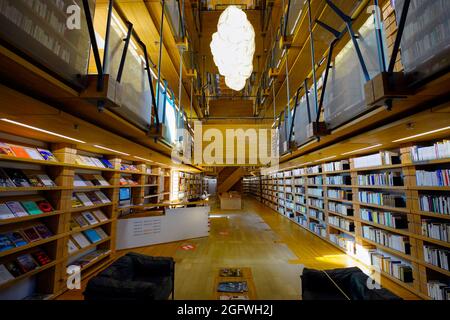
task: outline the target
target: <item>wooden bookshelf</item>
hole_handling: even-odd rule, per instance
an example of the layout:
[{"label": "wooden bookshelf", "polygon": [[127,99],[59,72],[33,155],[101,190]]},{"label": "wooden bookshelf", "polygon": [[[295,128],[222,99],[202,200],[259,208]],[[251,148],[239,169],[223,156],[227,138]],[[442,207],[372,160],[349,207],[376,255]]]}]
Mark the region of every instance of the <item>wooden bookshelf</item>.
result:
[{"label": "wooden bookshelf", "polygon": [[[46,148],[57,158],[57,162],[30,159],[4,155],[0,156],[0,168],[6,168],[44,172],[57,185],[53,187],[1,187],[0,203],[11,201],[29,201],[47,200],[54,209],[48,212],[0,220],[0,234],[22,229],[29,226],[43,224],[51,231],[52,236],[0,252],[0,264],[15,262],[18,256],[42,249],[52,261],[33,270],[15,276],[12,280],[0,284],[0,294],[14,293],[15,286],[27,281],[36,283],[36,294],[44,294],[54,297],[66,291],[66,267],[97,250],[102,253],[81,268],[83,278],[99,270],[111,261],[115,253],[116,225],[120,210],[119,205],[119,189],[128,186],[132,191],[132,204],[140,205],[169,201],[170,186],[170,170],[143,162],[131,161],[114,156],[104,155],[78,150],[72,144],[47,144],[36,140],[36,146],[41,147],[45,144]],[[68,242],[74,234],[101,227],[107,237],[69,254],[68,249]],[[102,192],[111,201],[107,203],[95,203],[78,207],[72,207],[72,194],[85,192]],[[74,216],[99,209],[107,219],[91,225],[73,228],[70,222]],[[106,159],[113,165],[112,169],[77,163],[75,158],[80,155]],[[74,186],[75,174],[82,177],[97,175],[106,181],[109,185]],[[130,177],[137,185],[121,186],[119,179],[124,176]],[[146,200],[146,196],[157,195],[155,199]],[[4,141],[11,144],[24,145],[14,141]],[[25,147],[34,147],[32,144]]]},{"label": "wooden bookshelf", "polygon": [[[372,268],[371,261],[358,259],[358,254],[351,253],[330,238],[351,242],[355,249],[361,248],[378,252],[387,257],[392,257],[411,267],[414,282],[404,282],[388,273],[381,271],[382,275],[396,282],[424,299],[431,299],[428,294],[427,283],[432,280],[448,281],[450,272],[424,260],[424,245],[449,250],[450,242],[432,238],[422,234],[422,221],[428,219],[433,222],[448,223],[450,214],[441,214],[422,210],[419,200],[420,195],[448,195],[449,186],[417,186],[416,171],[421,169],[434,170],[450,167],[450,159],[440,159],[416,162],[411,161],[411,145],[394,151],[401,163],[362,167],[356,167],[354,158],[340,160],[348,164],[348,168],[333,169],[331,163],[322,163],[320,169],[316,166],[302,167],[293,170],[283,171],[260,177],[261,185],[261,202],[349,255]],[[369,239],[363,236],[363,227],[375,228],[409,243],[410,250],[409,254]],[[397,228],[361,218],[362,211],[386,213],[407,224],[405,228]],[[404,202],[403,206],[384,205],[374,202],[363,202],[359,197],[359,191],[375,193],[379,197],[386,197],[386,201]],[[296,198],[293,212],[286,209],[286,180],[289,180],[293,195],[305,201],[298,203]],[[381,177],[401,177],[401,185],[393,180],[379,184],[372,183]],[[366,179],[365,175],[372,175],[370,184],[358,184],[359,179]],[[354,225],[354,231],[350,231],[336,224],[344,219],[343,226]],[[323,212],[324,219],[317,219],[315,212]],[[326,238],[319,232],[322,226],[326,228]],[[349,196],[346,198],[333,198],[335,194]],[[322,189],[323,196],[318,192],[311,192],[311,189]],[[330,216],[334,223],[329,222]]]}]

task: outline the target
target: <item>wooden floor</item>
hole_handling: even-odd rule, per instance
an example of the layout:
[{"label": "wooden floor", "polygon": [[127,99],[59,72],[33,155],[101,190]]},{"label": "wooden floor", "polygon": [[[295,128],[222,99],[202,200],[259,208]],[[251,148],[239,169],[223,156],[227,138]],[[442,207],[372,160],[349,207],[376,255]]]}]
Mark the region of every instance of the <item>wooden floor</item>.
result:
[{"label": "wooden floor", "polygon": [[[301,299],[300,292],[300,264],[311,268],[324,269],[353,266],[362,267],[359,263],[324,241],[268,208],[253,199],[245,199],[244,204],[244,209],[240,211],[220,211],[213,208],[211,216],[211,231],[209,237],[161,245],[139,248],[132,251],[155,256],[173,256],[176,262],[175,299],[214,299],[214,281],[219,267],[247,267],[251,269],[258,299]],[[389,280],[382,278],[382,285],[405,299],[418,299],[418,297]],[[59,299],[82,299],[81,289],[64,293]],[[194,250],[184,251],[180,247],[186,244],[191,244],[195,246]]]}]

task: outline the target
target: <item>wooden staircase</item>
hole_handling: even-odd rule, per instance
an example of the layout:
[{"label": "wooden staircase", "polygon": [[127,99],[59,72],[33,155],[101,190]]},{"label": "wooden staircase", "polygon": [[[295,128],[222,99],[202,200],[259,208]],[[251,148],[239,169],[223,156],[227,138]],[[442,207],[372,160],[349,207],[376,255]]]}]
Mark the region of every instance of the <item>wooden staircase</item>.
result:
[{"label": "wooden staircase", "polygon": [[240,182],[243,176],[247,174],[247,171],[242,167],[224,167],[220,172],[218,176],[218,185],[217,189],[218,193],[221,193],[229,191],[238,183]]}]

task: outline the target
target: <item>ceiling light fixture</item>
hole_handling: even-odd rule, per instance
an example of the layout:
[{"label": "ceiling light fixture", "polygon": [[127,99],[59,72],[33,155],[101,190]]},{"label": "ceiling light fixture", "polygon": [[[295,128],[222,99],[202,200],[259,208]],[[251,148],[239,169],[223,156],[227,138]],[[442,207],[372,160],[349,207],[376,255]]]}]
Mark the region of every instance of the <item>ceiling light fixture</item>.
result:
[{"label": "ceiling light fixture", "polygon": [[360,152],[363,151],[369,150],[375,148],[382,146],[382,144],[376,144],[378,145],[374,145],[369,147],[359,149],[344,153],[341,155],[347,155]]},{"label": "ceiling light fixture", "polygon": [[333,159],[337,157],[335,154],[334,156],[332,156],[316,160],[313,162],[319,162]]},{"label": "ceiling light fixture", "polygon": [[430,131],[415,135],[406,137],[404,138],[398,139],[391,142],[400,142],[424,136],[439,132],[445,131],[446,130],[450,130],[450,126],[447,127],[438,129]]},{"label": "ceiling light fixture", "polygon": [[98,145],[94,145],[94,147],[98,148],[112,152],[120,154],[127,156],[131,155],[130,154],[122,152],[112,149]]},{"label": "ceiling light fixture", "polygon": [[138,156],[134,156],[134,158],[145,161],[150,162],[155,162],[149,159],[143,158]]},{"label": "ceiling light fixture", "polygon": [[22,123],[8,119],[4,118],[0,119],[0,120],[6,122],[20,126],[34,130],[48,134],[66,139],[80,143],[85,143],[87,142],[77,139],[73,138],[63,135],[50,131],[39,128]]},{"label": "ceiling light fixture", "polygon": [[214,61],[219,70],[220,74],[225,77],[225,82],[228,87],[236,91],[240,91],[245,87],[246,81],[253,74],[253,59],[255,51],[255,32],[244,11],[232,5],[227,7],[225,11],[221,14],[217,27],[218,31],[213,34],[210,46]]}]

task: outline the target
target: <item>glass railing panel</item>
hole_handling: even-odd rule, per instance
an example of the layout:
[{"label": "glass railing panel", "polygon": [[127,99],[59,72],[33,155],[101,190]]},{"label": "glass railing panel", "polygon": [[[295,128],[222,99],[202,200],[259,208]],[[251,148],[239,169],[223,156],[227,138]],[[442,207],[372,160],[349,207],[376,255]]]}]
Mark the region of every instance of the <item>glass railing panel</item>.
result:
[{"label": "glass railing panel", "polygon": [[287,19],[286,26],[285,35],[289,36],[293,35],[300,21],[301,16],[303,11],[305,7],[305,0],[290,0],[289,3],[287,15]]},{"label": "glass railing panel", "polygon": [[180,9],[181,9],[181,2],[180,4],[178,0],[165,0],[165,11],[167,19],[174,36],[177,41],[181,41],[184,37],[184,31]]},{"label": "glass railing panel", "polygon": [[[307,133],[307,126],[311,123],[316,121],[317,113],[317,106],[315,98],[314,90],[312,88],[308,95],[309,102],[307,98],[306,94],[301,98],[299,103],[297,104],[295,117],[294,122],[294,140],[297,146],[302,145],[311,140],[312,137],[309,137]],[[309,104],[309,111],[308,108],[308,102]]]}]

